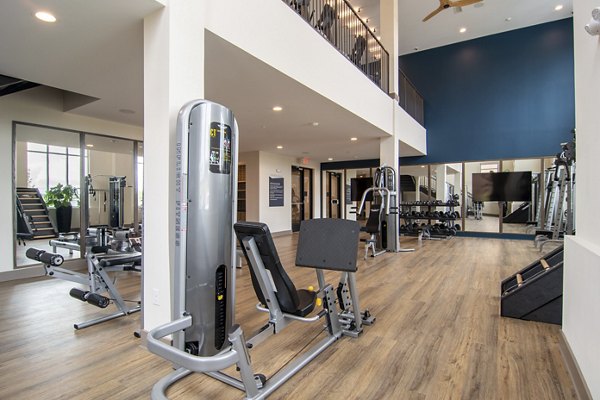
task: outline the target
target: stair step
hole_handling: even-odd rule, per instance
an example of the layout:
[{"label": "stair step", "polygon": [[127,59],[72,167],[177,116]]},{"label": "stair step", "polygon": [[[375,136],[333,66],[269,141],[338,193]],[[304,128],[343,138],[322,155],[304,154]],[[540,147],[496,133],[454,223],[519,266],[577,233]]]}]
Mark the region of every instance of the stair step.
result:
[{"label": "stair step", "polygon": [[34,239],[49,239],[56,238],[57,236],[56,234],[42,235],[40,235],[34,234]]},{"label": "stair step", "polygon": [[44,235],[53,235],[57,236],[57,232],[55,230],[46,228],[44,229],[36,229],[32,231],[33,234],[37,236]]},{"label": "stair step", "polygon": [[47,221],[32,221],[33,223],[37,228],[37,226],[50,225],[51,227],[51,222],[49,220]]}]

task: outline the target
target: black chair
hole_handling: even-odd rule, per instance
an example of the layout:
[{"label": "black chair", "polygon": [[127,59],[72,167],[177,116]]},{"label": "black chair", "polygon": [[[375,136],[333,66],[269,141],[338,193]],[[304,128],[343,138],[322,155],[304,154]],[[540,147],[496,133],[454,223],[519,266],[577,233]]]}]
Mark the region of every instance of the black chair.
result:
[{"label": "black chair", "polygon": [[277,290],[275,294],[282,312],[295,315],[300,317],[304,317],[312,312],[315,306],[317,292],[302,289],[297,290],[293,283],[286,272],[279,258],[268,227],[266,224],[253,222],[237,222],[234,226],[234,230],[241,246],[243,253],[250,268],[252,283],[256,294],[259,300],[262,304],[267,305],[253,268],[251,267],[252,263],[248,255],[248,250],[244,244],[243,240],[250,237],[254,238],[265,268],[269,271]]}]

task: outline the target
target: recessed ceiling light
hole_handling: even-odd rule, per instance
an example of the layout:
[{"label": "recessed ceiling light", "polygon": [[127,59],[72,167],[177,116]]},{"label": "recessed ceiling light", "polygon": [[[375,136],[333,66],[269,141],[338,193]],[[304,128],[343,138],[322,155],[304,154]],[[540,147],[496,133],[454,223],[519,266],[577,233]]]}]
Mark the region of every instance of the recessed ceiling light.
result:
[{"label": "recessed ceiling light", "polygon": [[358,139],[359,138],[353,137],[349,139],[352,141],[357,141]]},{"label": "recessed ceiling light", "polygon": [[119,112],[125,114],[134,114],[135,112],[134,110],[128,109],[119,109]]},{"label": "recessed ceiling light", "polygon": [[319,126],[319,122],[315,122],[317,121],[313,122],[312,121],[312,126],[316,127]]},{"label": "recessed ceiling light", "polygon": [[92,148],[95,146],[92,144],[86,144],[87,147]]},{"label": "recessed ceiling light", "polygon": [[563,9],[563,5],[561,4],[558,5],[554,7],[555,11],[559,11]]},{"label": "recessed ceiling light", "polygon": [[283,146],[281,145],[276,146],[277,149],[283,149]]},{"label": "recessed ceiling light", "polygon": [[512,19],[512,17],[506,17],[505,20],[506,22],[510,22]]},{"label": "recessed ceiling light", "polygon": [[49,12],[41,11],[40,11],[35,13],[35,17],[42,21],[51,23],[56,22],[56,17],[50,13]]},{"label": "recessed ceiling light", "polygon": [[329,156],[328,161],[333,161],[333,159],[334,158],[330,157]]},{"label": "recessed ceiling light", "polygon": [[464,33],[468,30],[464,27],[461,27],[459,30],[460,33]]},{"label": "recessed ceiling light", "polygon": [[425,168],[424,164],[422,167],[421,165],[421,168]]},{"label": "recessed ceiling light", "polygon": [[274,106],[272,109],[277,112],[280,111],[281,111],[284,109],[280,106]]}]

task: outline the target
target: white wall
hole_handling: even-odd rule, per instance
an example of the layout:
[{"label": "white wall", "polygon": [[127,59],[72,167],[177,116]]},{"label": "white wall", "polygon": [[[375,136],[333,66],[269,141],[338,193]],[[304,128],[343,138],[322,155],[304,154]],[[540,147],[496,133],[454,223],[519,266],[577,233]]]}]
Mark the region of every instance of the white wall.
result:
[{"label": "white wall", "polygon": [[198,1],[171,1],[168,6],[151,14],[144,19],[144,161],[144,298],[153,300],[145,302],[143,320],[144,329],[149,330],[172,319],[171,269],[173,265],[175,245],[175,142],[177,114],[184,103],[204,97],[204,6],[206,2]]},{"label": "white wall", "polygon": [[299,17],[285,2],[278,0],[261,1],[259,8],[256,2],[244,0],[221,0],[207,2],[206,28],[212,32],[327,98],[331,100],[388,133],[392,133],[393,125],[393,100],[375,85],[344,56],[333,48],[331,44]]},{"label": "white wall", "polygon": [[[394,112],[396,136],[397,139],[406,145],[412,147],[417,152],[426,155],[427,153],[426,130],[407,113],[398,104],[394,103]],[[402,153],[401,156],[405,156]]]},{"label": "white wall", "polygon": [[[259,221],[268,224],[272,233],[291,231],[291,167],[294,165],[312,169],[313,173],[313,218],[320,218],[320,213],[318,198],[318,176],[320,165],[316,163],[311,163],[307,165],[299,165],[293,157],[260,151],[259,154]],[[280,177],[284,177],[284,207],[269,207],[269,176]]]},{"label": "white wall", "polygon": [[565,239],[565,257],[563,311],[563,331],[586,381],[593,398],[600,399],[600,274],[600,236],[597,231],[600,224],[600,213],[596,212],[600,189],[597,161],[600,151],[598,107],[598,95],[600,91],[600,40],[598,36],[592,37],[585,32],[583,27],[591,19],[591,10],[595,7],[600,7],[600,0],[578,0],[573,2],[574,12],[575,84],[577,147],[576,221],[577,235]]},{"label": "white wall", "polygon": [[[54,89],[39,87],[34,89],[0,97],[0,193],[12,193],[13,170],[12,161],[12,121],[26,122],[63,128],[123,137],[138,140],[142,140],[142,128],[63,112],[62,95]],[[13,216],[14,199],[12,195],[6,196],[0,196],[0,221],[11,221],[0,225],[0,272],[13,270],[14,251]]]}]

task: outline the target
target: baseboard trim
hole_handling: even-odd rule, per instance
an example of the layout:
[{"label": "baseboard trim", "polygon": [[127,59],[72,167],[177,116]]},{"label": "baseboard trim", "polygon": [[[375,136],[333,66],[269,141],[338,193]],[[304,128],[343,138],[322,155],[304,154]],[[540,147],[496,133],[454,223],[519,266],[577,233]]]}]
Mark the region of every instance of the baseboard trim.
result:
[{"label": "baseboard trim", "polygon": [[0,272],[0,282],[5,282],[24,279],[42,277],[46,274],[42,265],[34,265],[36,266],[19,268],[7,271]]},{"label": "baseboard trim", "polygon": [[141,342],[140,345],[146,349],[147,349],[147,341],[148,331],[143,329],[142,328],[139,332]]},{"label": "baseboard trim", "polygon": [[293,232],[290,230],[284,230],[286,231],[273,232],[272,235],[271,233],[272,237],[278,237],[282,236],[291,235]]},{"label": "baseboard trim", "polygon": [[566,367],[573,383],[579,400],[593,400],[593,399],[577,362],[562,330],[560,330],[559,339],[559,346],[562,357],[565,362]]},{"label": "baseboard trim", "polygon": [[[5,282],[24,279],[37,278],[45,276],[45,271],[42,264],[36,264],[36,265],[25,267],[20,267],[8,271],[0,272],[0,282]],[[65,263],[60,267],[75,271],[80,271],[87,270],[87,265],[85,260],[81,259],[74,259],[70,260],[65,260]]]}]

